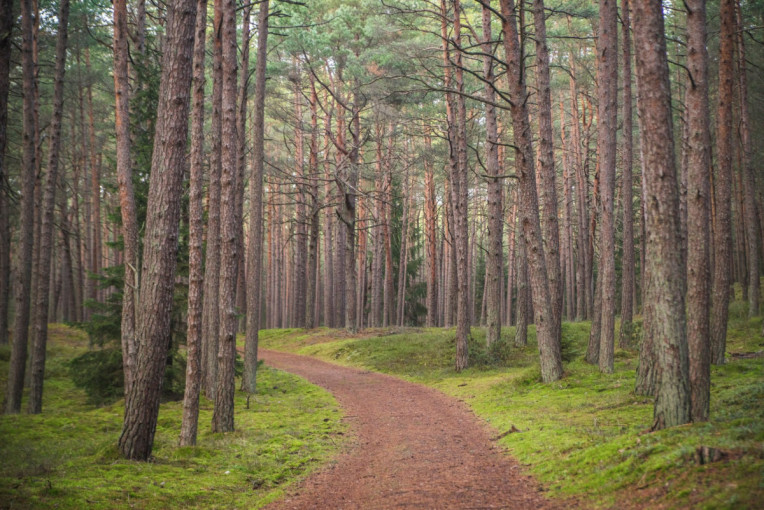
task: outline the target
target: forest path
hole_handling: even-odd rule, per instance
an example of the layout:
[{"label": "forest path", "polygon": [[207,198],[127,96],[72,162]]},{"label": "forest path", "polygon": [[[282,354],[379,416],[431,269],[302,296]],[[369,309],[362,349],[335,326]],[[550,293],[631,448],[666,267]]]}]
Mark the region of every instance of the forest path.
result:
[{"label": "forest path", "polygon": [[268,508],[308,509],[391,508],[482,508],[553,508],[561,506],[544,498],[539,483],[521,472],[520,466],[491,442],[488,428],[464,404],[433,389],[382,374],[330,364],[311,357],[261,349],[259,355],[267,365],[299,375],[331,392],[343,408],[355,440],[333,463],[311,476]]}]

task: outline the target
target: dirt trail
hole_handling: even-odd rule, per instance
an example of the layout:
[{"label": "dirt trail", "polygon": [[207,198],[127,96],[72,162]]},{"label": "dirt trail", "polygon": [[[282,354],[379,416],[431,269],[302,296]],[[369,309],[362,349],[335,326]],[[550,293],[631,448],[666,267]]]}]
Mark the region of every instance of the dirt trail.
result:
[{"label": "dirt trail", "polygon": [[553,508],[561,506],[544,498],[538,483],[521,472],[519,465],[492,444],[487,427],[476,418],[464,404],[433,389],[410,383],[385,375],[329,364],[313,358],[260,349],[260,356],[269,365],[301,376],[333,393],[343,408],[357,441],[332,464],[310,477],[283,499],[268,508],[306,509],[311,508],[329,509],[412,508],[442,509],[449,508],[475,509],[492,508]]}]

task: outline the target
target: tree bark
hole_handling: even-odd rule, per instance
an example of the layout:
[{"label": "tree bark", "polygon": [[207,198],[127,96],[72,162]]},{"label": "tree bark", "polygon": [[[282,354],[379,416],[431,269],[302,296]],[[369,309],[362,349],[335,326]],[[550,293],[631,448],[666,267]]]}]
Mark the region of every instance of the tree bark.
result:
[{"label": "tree bark", "polygon": [[710,130],[708,88],[708,63],[706,21],[706,0],[691,0],[686,2],[687,16],[687,32],[688,66],[691,77],[686,93],[687,117],[689,136],[688,142],[687,239],[688,243],[687,264],[687,336],[689,356],[689,370],[691,393],[691,416],[693,421],[707,421],[709,414],[710,390],[710,345],[709,341],[710,269],[710,146]]},{"label": "tree bark", "polygon": [[537,67],[536,72],[537,84],[539,92],[538,101],[539,146],[538,159],[538,191],[540,205],[543,211],[541,225],[547,265],[551,310],[554,322],[555,334],[560,335],[562,308],[562,281],[559,254],[560,249],[556,181],[551,105],[551,91],[549,63],[550,59],[546,39],[546,26],[543,0],[533,0],[533,13],[535,32],[536,61]]},{"label": "tree bark", "polygon": [[119,442],[119,450],[124,457],[134,460],[148,460],[151,454],[159,407],[160,394],[170,331],[174,283],[177,255],[182,183],[186,157],[186,147],[196,5],[193,0],[176,0],[169,4],[164,47],[151,175],[147,208],[154,213],[147,216],[141,285],[141,298],[138,312],[142,319],[138,326],[138,361],[135,381],[125,399],[125,418]]},{"label": "tree bark", "polygon": [[684,272],[681,263],[681,255],[677,249],[681,241],[679,226],[679,199],[673,140],[670,88],[662,7],[658,2],[634,2],[634,30],[639,91],[638,106],[643,128],[642,134],[645,163],[645,188],[647,244],[646,260],[649,265],[645,306],[650,309],[646,316],[645,335],[652,338],[656,353],[657,387],[654,411],[653,430],[687,423],[690,419],[690,396],[683,287]]},{"label": "tree bark", "polygon": [[309,72],[310,82],[310,107],[311,121],[309,163],[309,193],[310,199],[308,251],[306,294],[306,314],[305,327],[309,329],[317,327],[318,319],[316,311],[317,288],[318,249],[320,229],[319,182],[318,155],[318,99],[314,76]]},{"label": "tree bark", "polygon": [[[438,314],[438,295],[439,289],[437,271],[438,262],[437,237],[437,214],[435,190],[434,175],[432,161],[427,157],[424,162],[425,176],[425,220],[426,242],[426,279],[426,304],[427,310],[426,327],[434,327],[439,325]],[[424,138],[425,150],[426,155],[431,154],[431,134],[426,126]]]},{"label": "tree bark", "polygon": [[[490,0],[482,7],[482,26],[483,74],[485,82],[484,91],[486,102],[485,106],[486,138],[485,146],[486,170],[488,177],[487,191],[488,213],[488,248],[486,268],[486,288],[484,292],[486,298],[486,343],[489,345],[499,340],[501,332],[501,282],[503,259],[503,202],[502,198],[503,180],[499,178],[500,170],[498,151],[498,130],[496,109],[493,104],[495,100],[493,59]],[[551,116],[549,125],[551,132]]]},{"label": "tree bark", "polygon": [[518,38],[514,0],[501,0],[502,24],[503,28],[510,96],[513,101],[510,105],[516,149],[516,160],[521,201],[521,222],[528,262],[537,336],[539,348],[542,380],[546,383],[560,379],[563,375],[559,337],[555,327],[548,281],[545,256],[542,245],[533,151],[530,125],[527,107],[527,93],[524,78],[523,61]]},{"label": "tree bark", "polygon": [[242,389],[253,394],[256,388],[259,331],[261,324],[261,315],[263,239],[263,181],[264,159],[264,112],[268,29],[269,17],[269,1],[265,0],[259,4],[258,23],[258,43],[255,76],[253,133],[253,160],[249,183],[250,197],[250,230],[248,238],[247,261],[247,317],[244,366],[242,377]]},{"label": "tree bark", "polygon": [[179,443],[183,446],[192,446],[196,444],[198,427],[199,401],[201,382],[202,317],[203,257],[203,226],[204,142],[204,121],[205,51],[207,20],[207,0],[197,0],[193,62],[193,100],[191,126],[190,180],[189,193],[189,284],[188,289],[187,346],[186,374],[183,407],[183,413]]},{"label": "tree bark", "polygon": [[127,4],[126,0],[114,0],[114,53],[115,125],[117,160],[117,171],[124,252],[124,280],[121,325],[121,346],[122,350],[125,394],[129,393],[135,373],[137,351],[136,328],[137,291],[141,282],[138,272],[139,262],[138,256],[139,240],[135,200],[132,179],[132,167],[130,140],[128,56],[128,35]]},{"label": "tree bark", "polygon": [[216,1],[214,7],[213,30],[213,75],[210,170],[208,190],[208,213],[206,254],[204,284],[203,316],[202,321],[204,389],[208,399],[215,399],[218,361],[218,344],[220,329],[220,307],[219,298],[221,263],[221,193],[222,165],[221,161],[222,147],[221,135],[222,123],[222,83],[223,79],[222,62],[222,25],[223,17],[220,1]]},{"label": "tree bark", "polygon": [[757,220],[756,187],[755,171],[753,167],[748,99],[748,88],[746,56],[740,0],[736,0],[736,25],[735,30],[737,47],[738,67],[738,95],[740,106],[740,121],[739,130],[741,142],[741,169],[742,175],[745,222],[745,249],[748,272],[748,284],[749,318],[759,314],[760,287],[759,264],[759,239],[760,231]]},{"label": "tree bark", "polygon": [[617,0],[599,0],[600,19],[597,42],[598,96],[598,137],[600,173],[601,227],[601,238],[599,274],[601,289],[601,300],[600,304],[601,324],[599,366],[601,373],[612,373],[614,362],[614,341],[616,276],[615,271],[615,241],[614,208],[617,120],[617,80],[618,76],[617,55]]},{"label": "tree bark", "polygon": [[619,339],[619,347],[628,348],[633,342],[633,329],[632,325],[634,304],[633,297],[635,293],[635,266],[633,220],[633,176],[632,172],[633,160],[633,120],[631,74],[631,32],[629,6],[629,0],[622,0],[621,14],[623,35],[623,140],[622,166],[623,237],[621,311],[621,325]]},{"label": "tree bark", "polygon": [[236,7],[235,0],[216,0],[215,4],[220,3],[223,12],[222,33],[222,54],[223,64],[221,142],[221,260],[219,289],[220,331],[218,332],[217,371],[215,398],[212,421],[212,432],[230,432],[234,430],[235,367],[237,322],[236,311],[236,287],[238,272],[238,235],[236,207],[237,177],[237,116],[236,111],[237,89],[237,58]]},{"label": "tree bark", "polygon": [[8,322],[11,270],[11,238],[8,197],[8,171],[5,157],[7,142],[8,99],[10,80],[10,64],[12,33],[14,17],[14,0],[0,0],[0,7],[0,345],[8,345]]},{"label": "tree bark", "polygon": [[64,95],[64,83],[68,30],[69,0],[61,0],[59,7],[57,31],[53,110],[51,124],[51,134],[47,170],[45,180],[40,229],[39,266],[35,269],[37,273],[37,286],[33,325],[32,349],[30,366],[31,376],[28,406],[29,414],[38,414],[42,412],[42,404],[48,325],[50,278],[51,261],[53,248],[54,230],[53,220],[54,216],[55,194],[58,181],[58,171],[61,140],[61,130]]},{"label": "tree bark", "polygon": [[17,280],[15,290],[15,314],[13,339],[6,395],[5,411],[9,414],[20,412],[26,365],[30,316],[30,298],[32,282],[32,262],[33,256],[35,204],[34,197],[36,165],[35,141],[36,137],[35,109],[36,87],[33,52],[34,38],[32,4],[31,0],[21,0],[23,101],[23,145],[21,173],[22,188],[18,258]]},{"label": "tree bark", "polygon": [[733,79],[734,75],[733,57],[735,22],[735,0],[722,0],[720,7],[721,25],[719,59],[719,82],[716,136],[717,175],[714,181],[714,201],[715,213],[713,229],[714,233],[714,271],[712,285],[711,340],[712,350],[711,359],[714,364],[723,364],[725,355],[730,287],[730,267],[732,240],[731,207],[732,163],[732,103],[734,99]]}]

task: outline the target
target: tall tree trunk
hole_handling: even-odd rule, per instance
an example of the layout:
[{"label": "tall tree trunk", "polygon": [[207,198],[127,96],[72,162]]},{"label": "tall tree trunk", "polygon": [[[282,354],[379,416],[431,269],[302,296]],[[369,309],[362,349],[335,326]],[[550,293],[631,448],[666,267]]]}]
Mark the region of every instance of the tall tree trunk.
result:
[{"label": "tall tree trunk", "polygon": [[183,191],[182,181],[186,159],[186,147],[196,5],[194,0],[176,0],[169,4],[163,57],[151,174],[147,210],[159,212],[147,216],[139,308],[138,313],[142,319],[138,325],[138,360],[136,377],[125,400],[125,417],[118,449],[124,457],[134,460],[148,460],[151,454],[158,413],[161,387],[170,335],[171,315],[177,254],[181,198]]},{"label": "tall tree trunk", "polygon": [[223,15],[220,1],[216,1],[214,5],[213,32],[213,75],[210,170],[208,190],[208,212],[207,237],[203,300],[202,336],[203,340],[203,386],[207,397],[213,400],[216,396],[218,342],[220,330],[220,308],[219,297],[221,265],[221,190],[222,168],[221,156],[222,152],[222,84],[223,80],[222,61],[222,29]]},{"label": "tall tree trunk", "polygon": [[612,373],[614,362],[615,293],[616,289],[615,258],[615,226],[614,208],[617,120],[617,80],[618,76],[617,55],[617,0],[599,0],[600,20],[597,39],[598,99],[598,137],[600,172],[601,227],[601,238],[599,274],[601,281],[601,301],[600,305],[601,325],[599,367],[601,372]]},{"label": "tall tree trunk", "polygon": [[714,271],[712,285],[711,340],[712,350],[711,359],[714,364],[723,364],[726,348],[730,279],[730,265],[732,241],[731,233],[732,137],[732,103],[734,99],[733,79],[734,75],[733,57],[735,22],[735,0],[722,0],[720,7],[721,25],[719,59],[719,82],[716,136],[717,175],[714,181],[714,201],[715,213],[713,229],[714,233]]},{"label": "tall tree trunk", "polygon": [[456,109],[451,120],[453,133],[451,139],[454,162],[451,166],[451,204],[453,211],[454,250],[456,257],[457,305],[456,312],[456,361],[455,365],[457,372],[468,367],[468,343],[471,322],[469,276],[470,269],[469,265],[468,182],[466,126],[466,107],[464,95],[464,84],[461,39],[461,0],[452,0],[453,10],[453,37],[451,41],[455,48],[453,61],[454,73],[454,86],[457,92],[453,101],[456,105]]},{"label": "tall tree trunk", "polygon": [[30,299],[32,280],[32,257],[34,237],[34,212],[35,206],[34,195],[36,164],[35,138],[36,124],[34,119],[36,82],[35,77],[33,52],[34,36],[31,0],[21,0],[22,33],[23,116],[23,147],[21,172],[22,188],[19,243],[18,253],[17,280],[15,291],[15,315],[13,341],[9,369],[5,409],[6,413],[16,413],[20,411],[26,364],[30,315]]},{"label": "tall tree trunk", "polygon": [[29,414],[38,414],[42,412],[42,404],[48,325],[51,258],[54,244],[54,217],[55,195],[58,179],[58,171],[61,140],[61,130],[64,95],[64,83],[68,30],[69,0],[60,0],[58,18],[54,86],[54,98],[47,170],[45,180],[40,229],[39,266],[35,268],[37,285],[36,298],[34,312],[32,346],[30,367],[31,375],[28,408]]},{"label": "tall tree trunk", "polygon": [[582,276],[577,271],[578,266],[575,261],[573,230],[574,215],[572,190],[574,186],[572,180],[570,149],[567,144],[567,140],[564,119],[565,115],[562,94],[561,92],[560,99],[561,141],[563,172],[563,182],[564,218],[563,233],[567,248],[567,252],[565,256],[566,292],[567,318],[572,321],[576,316],[576,308],[577,302],[575,294],[577,289],[576,282]]},{"label": "tall tree trunk", "polygon": [[[381,120],[377,120],[375,128],[376,142],[375,183],[375,207],[374,212],[376,223],[374,228],[372,270],[371,307],[371,318],[370,322],[373,327],[380,327],[382,322],[384,287],[384,237],[386,202],[384,185],[385,179],[383,160],[383,128]],[[425,180],[429,175],[425,166]]]},{"label": "tall tree trunk", "polygon": [[121,324],[121,346],[122,350],[125,394],[129,393],[135,373],[137,351],[136,326],[137,293],[140,283],[138,271],[139,261],[138,257],[139,241],[135,199],[132,180],[129,107],[128,48],[128,33],[127,4],[126,0],[114,0],[114,53],[115,123],[117,162],[117,171],[124,252],[124,279]]},{"label": "tall tree trunk", "polygon": [[[89,227],[92,231],[91,240],[92,238],[90,261],[90,272],[95,275],[100,275],[102,264],[102,245],[101,198],[101,174],[99,150],[96,146],[95,128],[92,95],[92,81],[87,87],[88,130],[90,166],[91,204],[92,222]],[[93,279],[89,298],[97,302],[101,301],[99,285],[97,280]],[[86,47],[85,54],[86,70],[88,74],[92,73],[90,58],[90,51]]]},{"label": "tall tree trunk", "polygon": [[236,290],[237,328],[239,332],[246,332],[246,263],[242,262],[246,259],[244,229],[244,213],[245,187],[247,160],[247,112],[249,93],[249,67],[251,38],[250,33],[251,4],[247,4],[243,9],[242,18],[241,41],[242,39],[241,64],[237,120],[237,167],[236,200],[237,249],[240,254],[240,261],[238,267]]},{"label": "tall tree trunk", "polygon": [[384,183],[385,197],[383,239],[385,252],[385,277],[383,293],[383,315],[382,326],[386,327],[392,324],[394,284],[392,248],[392,238],[391,234],[392,226],[392,202],[393,198],[392,181],[392,170],[394,139],[394,134],[392,123],[390,123],[389,128],[388,148],[387,155],[384,162]]},{"label": "tall tree trunk", "polygon": [[236,286],[238,274],[238,235],[236,207],[237,182],[237,115],[236,110],[237,88],[237,54],[236,7],[235,0],[216,0],[216,4],[220,1],[223,12],[222,34],[223,66],[221,146],[221,260],[219,293],[220,325],[217,358],[218,364],[212,424],[212,432],[230,432],[234,430],[235,367],[237,322],[236,311]]},{"label": "tall tree trunk", "polygon": [[10,78],[10,65],[12,33],[14,17],[13,0],[0,0],[0,345],[8,345],[8,320],[11,268],[10,254],[11,242],[8,196],[7,190],[9,189],[7,164],[5,157],[7,142],[8,101]]},{"label": "tall tree trunk", "polygon": [[[258,41],[255,77],[253,129],[253,160],[249,183],[250,199],[250,230],[248,238],[247,259],[247,316],[244,368],[242,376],[242,389],[253,394],[256,388],[259,331],[261,324],[261,297],[263,235],[263,187],[264,153],[264,111],[269,11],[269,1],[265,0],[259,4],[258,23]],[[272,249],[271,242],[268,249]]]},{"label": "tall tree trunk", "polygon": [[686,92],[687,116],[689,136],[688,142],[687,239],[688,243],[687,264],[687,337],[689,356],[689,370],[691,394],[691,417],[693,421],[706,421],[709,415],[710,381],[709,307],[710,303],[710,235],[710,130],[708,88],[708,63],[706,21],[706,0],[692,0],[685,3],[687,11],[687,30],[688,68],[692,76]]},{"label": "tall tree trunk", "polygon": [[519,45],[514,0],[501,0],[501,8],[510,96],[512,100],[510,107],[516,150],[516,160],[521,201],[521,222],[528,262],[537,336],[539,348],[542,380],[548,382],[560,379],[563,376],[560,343],[554,323],[551,300],[541,233],[531,132],[527,106],[527,93],[524,79],[523,60]]},{"label": "tall tree trunk", "polygon": [[435,190],[434,175],[432,162],[429,158],[431,151],[431,135],[427,126],[424,137],[425,151],[428,156],[424,161],[425,177],[425,204],[426,258],[426,304],[427,310],[426,327],[434,327],[439,325],[437,310],[439,286],[438,288],[437,265],[438,254],[437,245],[437,214]]},{"label": "tall tree trunk", "polygon": [[656,393],[653,430],[687,423],[690,419],[689,382],[683,287],[682,281],[685,277],[677,247],[681,241],[679,229],[679,199],[673,141],[670,88],[662,7],[658,2],[634,2],[634,29],[637,73],[639,77],[639,91],[638,106],[643,128],[642,135],[645,160],[647,250],[646,259],[649,266],[645,307],[650,309],[646,317],[645,334],[652,338],[656,353],[658,386]]},{"label": "tall tree trunk", "polygon": [[297,327],[305,327],[306,302],[307,252],[307,242],[306,185],[304,155],[304,147],[302,101],[302,85],[300,77],[301,72],[298,61],[294,58],[295,70],[297,77],[294,81],[295,133],[295,170],[297,174],[296,184],[297,190],[295,210],[296,223],[295,228],[295,283],[294,300],[295,312],[293,325]]},{"label": "tall tree trunk", "polygon": [[[333,214],[332,208],[327,207],[325,210],[324,221],[324,306],[323,310],[324,320],[324,326],[331,327],[335,326],[334,317],[335,312],[334,305],[334,265]],[[328,113],[324,121],[325,127],[323,153],[324,179],[325,185],[324,192],[327,203],[331,202],[331,162],[329,156],[329,151],[331,139],[331,115]]]},{"label": "tall tree trunk", "polygon": [[622,0],[621,14],[623,37],[623,142],[622,165],[623,237],[621,311],[621,325],[619,339],[619,346],[623,348],[629,347],[632,343],[633,330],[632,326],[634,303],[633,297],[635,293],[635,270],[633,216],[633,177],[632,173],[633,159],[633,135],[632,131],[633,120],[631,74],[631,32],[629,8],[629,0]]},{"label": "tall tree trunk", "polygon": [[306,284],[306,312],[305,327],[309,329],[317,327],[318,321],[316,310],[317,292],[318,249],[320,224],[319,189],[318,148],[318,98],[315,83],[315,77],[309,72],[310,82],[310,105],[311,121],[309,163],[309,193],[310,199],[308,220],[309,224],[308,252]]},{"label": "tall tree trunk", "polygon": [[402,193],[403,207],[403,213],[401,225],[400,248],[398,279],[397,310],[395,324],[403,328],[404,315],[405,313],[405,296],[409,246],[408,245],[410,217],[410,191],[409,176],[407,172],[404,178]]},{"label": "tall tree trunk", "polygon": [[543,0],[533,0],[533,13],[535,32],[536,64],[537,64],[536,75],[539,93],[538,116],[539,131],[538,174],[538,192],[540,205],[543,211],[541,226],[547,266],[551,309],[555,334],[560,335],[562,310],[563,288],[559,255],[560,249],[555,166],[551,105],[551,89],[549,63],[550,59],[546,39],[546,26]]},{"label": "tall tree trunk", "polygon": [[[576,315],[578,320],[591,319],[592,312],[589,306],[591,287],[591,261],[588,255],[589,236],[588,217],[588,180],[585,174],[581,153],[581,142],[580,123],[578,105],[578,91],[574,73],[570,80],[570,86],[572,121],[572,143],[575,168],[576,198],[577,204],[578,236],[577,242],[579,259],[577,271],[580,275],[577,296]],[[572,61],[571,68],[575,74],[575,60]]]},{"label": "tall tree trunk", "polygon": [[518,243],[517,240],[518,236],[517,215],[518,201],[515,187],[511,193],[510,199],[512,203],[508,221],[509,229],[508,252],[508,264],[507,287],[505,299],[506,299],[506,309],[505,324],[509,326],[514,324],[513,315],[513,288],[515,284],[516,264],[515,262]]},{"label": "tall tree trunk", "polygon": [[515,345],[519,347],[524,347],[527,343],[528,315],[530,296],[530,290],[528,284],[528,266],[526,248],[526,244],[523,238],[524,233],[520,229],[518,233],[517,256],[517,297],[515,329]]},{"label": "tall tree trunk", "polygon": [[186,340],[187,348],[186,373],[183,407],[183,415],[179,442],[181,446],[192,446],[196,444],[198,425],[200,389],[201,385],[202,313],[203,261],[203,202],[204,168],[204,121],[205,49],[207,22],[207,0],[197,0],[193,62],[193,103],[192,108],[189,201],[189,272],[187,334]]},{"label": "tall tree trunk", "polygon": [[498,151],[498,129],[494,90],[495,76],[493,66],[493,47],[491,27],[490,1],[482,8],[482,23],[483,75],[485,80],[484,93],[486,99],[485,110],[486,134],[486,169],[488,176],[488,243],[486,271],[486,280],[487,288],[483,291],[486,298],[486,314],[487,324],[486,343],[489,345],[499,340],[501,332],[501,281],[503,246],[503,205],[502,201],[503,181],[499,176],[500,170]]},{"label": "tall tree trunk", "polygon": [[748,296],[750,318],[759,314],[760,287],[759,266],[759,239],[760,231],[757,220],[756,187],[755,171],[752,162],[753,151],[751,141],[748,96],[747,65],[740,0],[736,0],[736,26],[735,30],[737,46],[738,66],[738,80],[740,111],[741,164],[745,218],[745,248],[748,270],[749,291]]}]

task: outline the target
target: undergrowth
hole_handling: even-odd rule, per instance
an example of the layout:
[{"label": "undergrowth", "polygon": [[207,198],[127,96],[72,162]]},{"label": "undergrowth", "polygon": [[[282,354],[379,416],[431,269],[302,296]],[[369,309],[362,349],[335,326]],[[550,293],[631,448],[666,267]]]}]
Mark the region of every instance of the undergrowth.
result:
[{"label": "undergrowth", "polygon": [[[740,354],[764,351],[760,318],[748,320],[746,303],[736,302],[731,305],[728,341],[728,364],[712,369],[711,419],[708,423],[693,424],[651,433],[653,399],[633,395],[638,351],[616,349],[614,374],[606,375],[581,360],[587,346],[590,323],[563,323],[563,345],[568,357],[563,380],[549,384],[541,383],[534,327],[529,328],[529,344],[521,349],[513,345],[514,328],[504,328],[501,341],[487,349],[483,329],[473,328],[470,343],[470,368],[459,373],[454,370],[454,329],[417,329],[364,332],[364,338],[334,338],[325,330],[314,337],[302,330],[262,332],[261,340],[263,347],[289,350],[335,362],[387,373],[435,387],[462,400],[495,429],[501,445],[532,472],[555,497],[577,500],[586,507],[760,508],[764,493],[764,357],[743,358]],[[723,460],[701,466],[696,459],[696,448],[705,446],[722,450]]]},{"label": "undergrowth", "polygon": [[[0,416],[0,508],[257,508],[278,497],[287,485],[310,472],[336,452],[344,434],[336,401],[325,391],[287,373],[262,367],[258,374],[258,391],[250,399],[248,409],[245,394],[236,392],[235,433],[215,434],[210,432],[212,402],[201,398],[198,442],[196,447],[177,447],[182,411],[181,402],[163,403],[160,409],[152,462],[143,463],[121,460],[116,449],[124,411],[122,401],[102,407],[89,405],[87,395],[69,380],[69,360],[87,351],[88,340],[81,331],[61,325],[51,325],[46,376],[43,415]],[[7,375],[7,359],[0,355],[0,388],[4,392]]]}]

